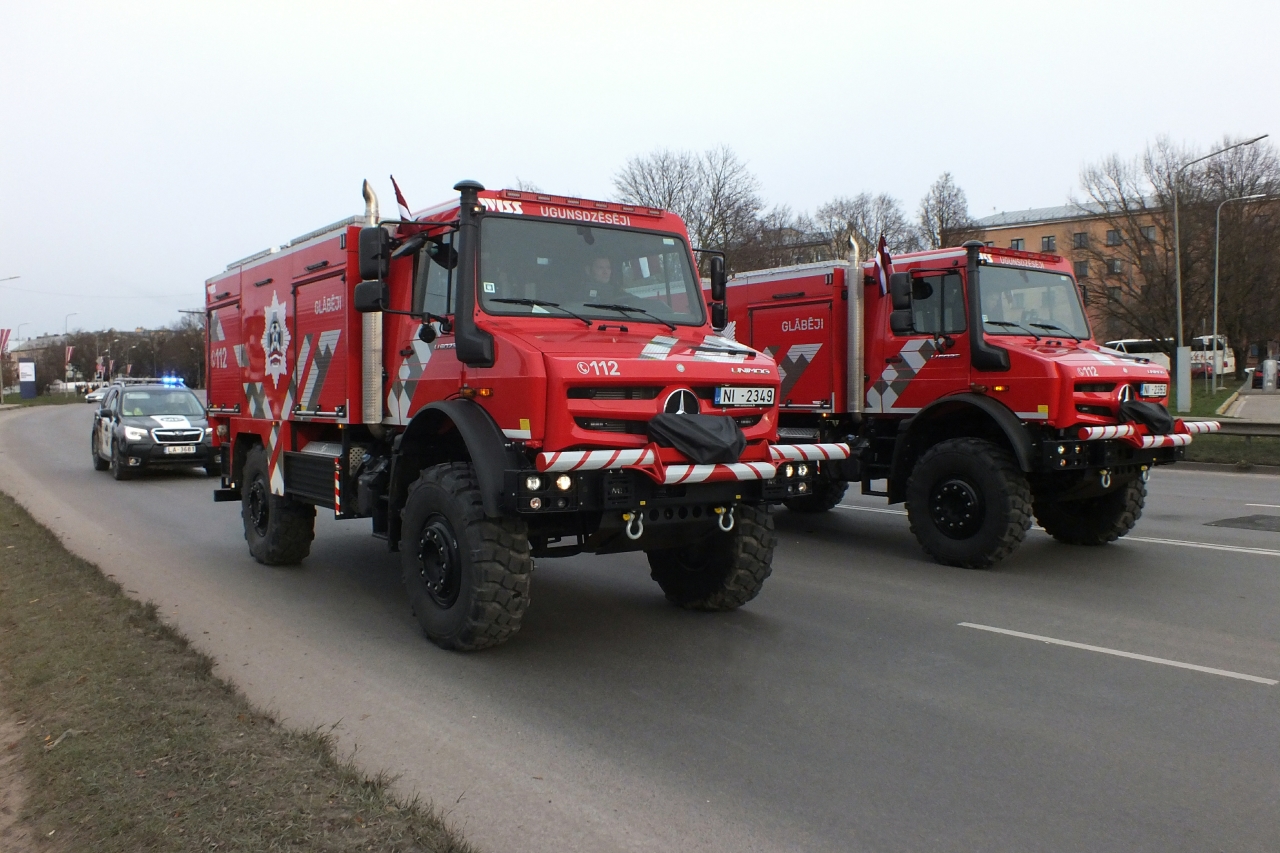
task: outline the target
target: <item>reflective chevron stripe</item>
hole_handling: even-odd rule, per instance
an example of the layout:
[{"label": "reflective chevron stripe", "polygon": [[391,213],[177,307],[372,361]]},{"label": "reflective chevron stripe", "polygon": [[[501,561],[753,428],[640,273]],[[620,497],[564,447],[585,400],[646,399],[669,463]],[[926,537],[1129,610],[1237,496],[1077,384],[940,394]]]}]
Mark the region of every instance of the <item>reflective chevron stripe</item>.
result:
[{"label": "reflective chevron stripe", "polygon": [[1221,426],[1219,422],[1215,421],[1194,421],[1190,422],[1184,421],[1183,425],[1189,434],[1199,434],[1210,433],[1219,431]]},{"label": "reflective chevron stripe", "polygon": [[776,460],[803,461],[817,461],[840,460],[848,458],[849,454],[848,444],[838,443],[820,444],[772,445],[770,449],[772,458]]},{"label": "reflective chevron stripe", "polygon": [[549,473],[607,469],[638,465],[652,465],[655,461],[655,455],[651,449],[641,449],[586,451],[567,451],[539,454],[537,461],[537,470]]},{"label": "reflective chevron stripe", "polygon": [[1082,427],[1078,432],[1078,439],[1083,440],[1113,439],[1132,436],[1136,434],[1136,427],[1131,424],[1090,427]]},{"label": "reflective chevron stripe", "polygon": [[1142,449],[1184,446],[1192,443],[1192,435],[1188,434],[1172,434],[1171,435],[1141,436],[1142,443],[1141,445]]}]

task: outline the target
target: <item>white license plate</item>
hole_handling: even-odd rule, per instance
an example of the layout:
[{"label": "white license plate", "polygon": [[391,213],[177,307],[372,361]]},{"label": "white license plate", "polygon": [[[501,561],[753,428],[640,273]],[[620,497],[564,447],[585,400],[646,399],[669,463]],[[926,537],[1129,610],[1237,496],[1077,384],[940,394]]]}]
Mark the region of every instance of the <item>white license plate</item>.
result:
[{"label": "white license plate", "polygon": [[170,446],[164,446],[164,454],[195,454],[197,449],[195,445],[172,445]]},{"label": "white license plate", "polygon": [[1166,383],[1145,383],[1140,386],[1140,396],[1154,398],[1163,397],[1167,395],[1168,387]]},{"label": "white license plate", "polygon": [[727,407],[733,406],[740,407],[768,407],[774,404],[774,389],[770,387],[722,387],[715,388],[714,402],[716,406]]}]

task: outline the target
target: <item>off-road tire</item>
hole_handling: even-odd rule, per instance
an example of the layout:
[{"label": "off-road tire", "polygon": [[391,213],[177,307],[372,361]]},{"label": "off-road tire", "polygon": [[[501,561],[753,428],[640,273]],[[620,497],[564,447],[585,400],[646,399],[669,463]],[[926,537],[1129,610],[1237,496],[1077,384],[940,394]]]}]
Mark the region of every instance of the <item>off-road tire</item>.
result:
[{"label": "off-road tire", "polygon": [[404,582],[413,611],[427,638],[444,650],[473,651],[502,644],[518,631],[528,605],[533,561],[525,522],[515,518],[486,517],[477,478],[470,463],[457,462],[425,468],[409,489],[402,515],[402,536],[399,547]]},{"label": "off-road tire", "polygon": [[[1022,542],[1031,523],[1031,495],[1028,482],[1009,451],[988,441],[974,438],[959,438],[940,442],[924,452],[916,463],[907,484],[906,507],[911,529],[924,550],[940,563],[969,569],[986,569],[1005,558]],[[970,515],[964,515],[964,507],[974,507]]]},{"label": "off-road tire", "polygon": [[1033,505],[1036,520],[1052,537],[1066,544],[1092,546],[1101,546],[1124,536],[1132,530],[1142,513],[1147,492],[1146,485],[1140,478],[1135,478],[1120,487],[1100,496],[1074,501],[1055,501],[1036,499]]},{"label": "off-road tire", "polygon": [[808,494],[801,497],[787,499],[783,503],[786,508],[794,512],[803,513],[818,513],[827,512],[837,505],[844,496],[848,486],[847,481],[822,478],[812,482],[812,491]]},{"label": "off-road tire", "polygon": [[739,504],[734,508],[735,522],[733,529],[727,533],[718,529],[698,542],[681,547],[647,552],[653,580],[657,582],[670,602],[685,609],[708,611],[726,611],[735,609],[755,598],[770,575],[776,536],[772,517],[766,508]]},{"label": "off-road tire", "polygon": [[113,438],[111,446],[111,455],[108,464],[112,475],[115,480],[120,481],[131,480],[134,476],[134,471],[128,467],[126,460],[122,457],[117,444]]},{"label": "off-road tire", "polygon": [[97,450],[97,431],[95,427],[94,431],[91,435],[91,445],[90,450],[94,471],[107,471],[110,467],[110,462],[101,458]]},{"label": "off-road tire", "polygon": [[251,554],[259,563],[272,566],[295,565],[307,557],[314,537],[315,507],[286,497],[271,494],[267,451],[260,445],[249,451],[244,464],[242,492],[242,517],[246,539]]}]

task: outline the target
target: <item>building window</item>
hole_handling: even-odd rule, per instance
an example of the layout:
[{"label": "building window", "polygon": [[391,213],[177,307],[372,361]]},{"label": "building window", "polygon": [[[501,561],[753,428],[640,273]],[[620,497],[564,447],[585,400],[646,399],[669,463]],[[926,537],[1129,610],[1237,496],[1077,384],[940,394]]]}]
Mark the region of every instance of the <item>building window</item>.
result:
[{"label": "building window", "polygon": [[1073,248],[1078,249],[1084,249],[1088,247],[1088,236],[1087,232],[1077,232],[1072,234],[1073,244]]},{"label": "building window", "polygon": [[1121,295],[1122,291],[1120,287],[1112,286],[1107,288],[1107,294],[1109,301],[1118,302],[1121,300]]},{"label": "building window", "polygon": [[1023,250],[1025,243],[1024,239],[1020,238],[1010,240],[1010,248],[1014,250]]},{"label": "building window", "polygon": [[1149,242],[1154,242],[1156,238],[1156,231],[1155,226],[1145,226],[1140,228],[1141,235]]},{"label": "building window", "polygon": [[1123,273],[1123,260],[1113,258],[1107,260],[1107,273],[1113,275],[1118,275]]},{"label": "building window", "polygon": [[1121,245],[1121,236],[1119,230],[1108,230],[1106,233],[1106,246],[1116,246]]},{"label": "building window", "polygon": [[1074,262],[1074,273],[1077,280],[1082,280],[1088,278],[1088,271],[1089,263],[1086,259],[1085,261],[1078,261]]},{"label": "building window", "polygon": [[990,247],[994,247],[994,241],[986,241],[984,246]]},{"label": "building window", "polygon": [[1056,236],[1043,236],[1041,239],[1041,251],[1045,253],[1051,253],[1056,252]]}]

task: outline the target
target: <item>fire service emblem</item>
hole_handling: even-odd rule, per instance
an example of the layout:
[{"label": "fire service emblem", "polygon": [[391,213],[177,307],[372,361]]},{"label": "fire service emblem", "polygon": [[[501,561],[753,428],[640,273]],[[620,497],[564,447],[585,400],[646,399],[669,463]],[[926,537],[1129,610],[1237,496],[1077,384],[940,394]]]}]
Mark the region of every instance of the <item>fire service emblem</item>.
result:
[{"label": "fire service emblem", "polygon": [[273,292],[272,303],[264,307],[265,326],[262,338],[262,344],[265,356],[265,373],[271,377],[274,387],[278,387],[280,377],[287,373],[287,353],[291,337],[287,327],[286,306],[279,302],[277,293]]}]

